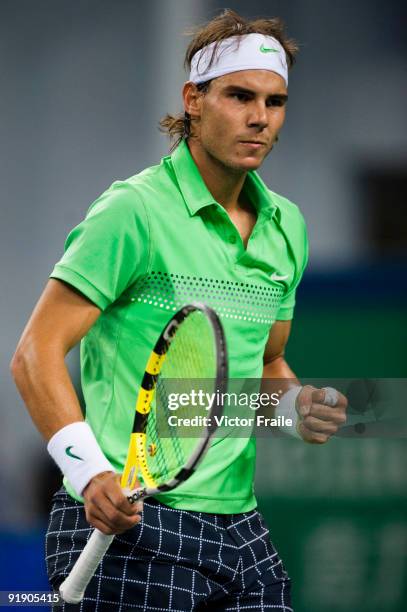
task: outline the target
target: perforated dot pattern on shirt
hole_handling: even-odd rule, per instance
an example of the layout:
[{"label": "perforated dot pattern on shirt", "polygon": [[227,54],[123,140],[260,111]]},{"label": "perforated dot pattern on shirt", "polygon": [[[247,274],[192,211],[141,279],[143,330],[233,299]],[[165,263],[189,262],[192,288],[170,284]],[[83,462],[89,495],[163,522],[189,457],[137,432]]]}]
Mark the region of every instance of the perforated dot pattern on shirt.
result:
[{"label": "perforated dot pattern on shirt", "polygon": [[212,307],[220,317],[269,325],[275,321],[284,291],[282,287],[256,285],[248,283],[174,273],[160,272],[153,271],[143,279],[137,288],[135,300],[166,311],[176,311],[188,302],[201,301]]}]

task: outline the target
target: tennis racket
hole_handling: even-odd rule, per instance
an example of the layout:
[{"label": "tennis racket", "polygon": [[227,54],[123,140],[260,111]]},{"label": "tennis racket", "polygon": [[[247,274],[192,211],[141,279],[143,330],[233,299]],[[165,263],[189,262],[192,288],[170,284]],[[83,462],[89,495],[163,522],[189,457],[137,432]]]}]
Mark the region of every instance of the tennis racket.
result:
[{"label": "tennis racket", "polygon": [[[125,467],[121,479],[121,487],[128,492],[127,498],[132,503],[146,497],[173,490],[188,479],[194,472],[208,448],[223,410],[222,404],[214,400],[210,406],[182,405],[175,410],[170,410],[168,401],[173,392],[188,394],[194,386],[205,387],[205,391],[214,394],[225,392],[227,387],[227,355],[225,338],[220,320],[212,309],[201,303],[192,303],[185,306],[175,313],[162,332],[148,360],[136,403],[135,414]],[[68,603],[77,603],[81,601],[87,586],[114,537],[95,529],[67,578],[60,586],[61,597]],[[197,418],[192,434],[190,428],[183,426],[184,417],[193,415]],[[135,490],[138,478],[143,486]]]}]

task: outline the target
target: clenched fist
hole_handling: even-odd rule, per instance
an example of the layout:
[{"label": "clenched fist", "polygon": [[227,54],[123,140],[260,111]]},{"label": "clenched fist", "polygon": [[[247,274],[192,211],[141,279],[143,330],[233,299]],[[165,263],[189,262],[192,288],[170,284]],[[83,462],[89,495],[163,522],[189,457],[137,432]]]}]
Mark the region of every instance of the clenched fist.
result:
[{"label": "clenched fist", "polygon": [[296,410],[299,416],[299,420],[297,426],[297,431],[304,440],[310,443],[321,444],[326,442],[346,421],[346,412],[348,401],[344,395],[333,389],[317,389],[309,385],[305,385],[299,393],[296,399]]}]

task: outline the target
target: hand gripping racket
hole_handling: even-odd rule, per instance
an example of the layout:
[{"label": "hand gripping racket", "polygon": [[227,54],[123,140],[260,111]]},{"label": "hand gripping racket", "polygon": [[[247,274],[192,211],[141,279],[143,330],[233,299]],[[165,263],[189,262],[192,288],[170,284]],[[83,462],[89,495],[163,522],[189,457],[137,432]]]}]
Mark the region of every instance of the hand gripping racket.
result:
[{"label": "hand gripping racket", "polygon": [[[121,487],[129,491],[128,500],[133,503],[140,499],[175,489],[192,475],[208,448],[223,410],[222,404],[216,401],[217,392],[225,393],[227,385],[227,350],[222,325],[216,313],[205,304],[193,303],[182,307],[165,326],[148,360],[137,399],[134,420],[125,467],[121,479]],[[77,603],[81,601],[87,586],[114,537],[95,529],[67,578],[60,586],[60,595],[67,603]],[[194,384],[215,396],[211,406],[182,405],[176,410],[170,410],[168,400],[173,392],[189,394]],[[197,416],[193,430],[182,425],[185,416]],[[139,477],[144,486],[130,492]]]}]

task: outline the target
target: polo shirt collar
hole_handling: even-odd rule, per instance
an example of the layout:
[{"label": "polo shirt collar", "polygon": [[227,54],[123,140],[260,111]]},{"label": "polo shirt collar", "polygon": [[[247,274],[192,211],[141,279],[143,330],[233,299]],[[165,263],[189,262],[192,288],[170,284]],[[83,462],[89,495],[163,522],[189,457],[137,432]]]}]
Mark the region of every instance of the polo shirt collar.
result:
[{"label": "polo shirt collar", "polygon": [[[206,186],[197,166],[194,161],[186,141],[182,140],[172,154],[171,159],[172,165],[183,197],[188,210],[191,216],[197,214],[201,209],[210,205],[219,205],[214,198]],[[250,171],[247,176],[244,188],[246,190],[258,212],[270,218],[273,216],[277,208],[272,199],[271,195],[266,186],[260,177],[256,172]]]}]

